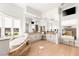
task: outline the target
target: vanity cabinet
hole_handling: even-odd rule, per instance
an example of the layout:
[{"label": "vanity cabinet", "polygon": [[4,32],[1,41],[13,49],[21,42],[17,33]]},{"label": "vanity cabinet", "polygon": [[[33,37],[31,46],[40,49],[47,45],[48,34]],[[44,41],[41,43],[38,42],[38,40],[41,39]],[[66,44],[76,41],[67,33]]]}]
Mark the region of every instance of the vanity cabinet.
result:
[{"label": "vanity cabinet", "polygon": [[[35,42],[33,41],[41,40],[42,39],[42,35],[44,34],[38,33],[31,33],[30,35],[29,33],[30,42]],[[56,43],[57,37],[57,35],[55,34],[46,33],[45,35],[45,39],[51,42],[52,42]]]},{"label": "vanity cabinet", "polygon": [[41,34],[37,33],[31,33],[33,34],[29,34],[30,42],[33,42],[41,39]]},{"label": "vanity cabinet", "polygon": [[56,42],[56,37],[58,37],[54,34],[46,34],[46,38],[47,40],[52,42]]}]

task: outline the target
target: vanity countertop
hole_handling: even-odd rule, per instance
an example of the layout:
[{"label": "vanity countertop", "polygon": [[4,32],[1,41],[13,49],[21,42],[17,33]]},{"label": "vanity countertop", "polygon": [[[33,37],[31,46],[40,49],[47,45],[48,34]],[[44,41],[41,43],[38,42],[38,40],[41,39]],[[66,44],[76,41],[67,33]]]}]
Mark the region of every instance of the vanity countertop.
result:
[{"label": "vanity countertop", "polygon": [[30,32],[32,33],[28,33],[31,34],[42,34],[39,32]]},{"label": "vanity countertop", "polygon": [[57,34],[54,32],[47,32],[47,34]]},{"label": "vanity countertop", "polygon": [[[32,33],[28,33],[31,34],[43,34],[40,32],[30,32]],[[54,32],[48,32],[45,34],[57,34]]]}]

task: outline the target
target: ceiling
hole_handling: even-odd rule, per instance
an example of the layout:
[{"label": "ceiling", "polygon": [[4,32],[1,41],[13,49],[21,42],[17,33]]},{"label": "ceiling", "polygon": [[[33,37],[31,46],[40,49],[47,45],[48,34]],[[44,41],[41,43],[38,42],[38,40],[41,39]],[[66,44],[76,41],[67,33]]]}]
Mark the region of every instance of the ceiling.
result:
[{"label": "ceiling", "polygon": [[28,6],[37,10],[41,12],[45,12],[49,10],[57,7],[60,6],[60,3],[29,3],[27,4],[23,3],[25,4],[21,3],[15,3],[18,5],[23,8]]}]

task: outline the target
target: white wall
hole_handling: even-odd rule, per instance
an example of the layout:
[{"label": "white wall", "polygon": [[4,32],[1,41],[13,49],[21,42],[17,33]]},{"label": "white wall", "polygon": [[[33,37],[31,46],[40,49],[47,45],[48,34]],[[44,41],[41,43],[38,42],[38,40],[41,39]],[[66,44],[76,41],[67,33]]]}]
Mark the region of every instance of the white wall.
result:
[{"label": "white wall", "polygon": [[74,19],[62,20],[61,25],[64,26],[76,26],[77,24],[77,19],[76,18]]},{"label": "white wall", "polygon": [[24,9],[13,3],[0,3],[0,12],[1,12],[9,16],[12,16],[13,17],[21,20],[21,33],[25,32],[25,26],[24,24],[25,20],[24,22],[25,18],[25,14],[23,13],[25,13],[25,9]]},{"label": "white wall", "polygon": [[76,29],[77,33],[77,39],[76,43],[78,44],[76,44],[79,48],[79,4],[77,4],[77,18],[76,16],[77,22],[77,31]]},{"label": "white wall", "polygon": [[47,12],[42,14],[43,19],[45,17],[52,19],[59,20],[58,9],[58,7],[55,7],[53,8]]},{"label": "white wall", "polygon": [[[25,22],[29,24],[29,32],[33,32],[32,28],[33,29],[35,29],[35,25],[38,24],[39,26],[39,21],[41,17],[41,13],[38,11],[32,8],[27,6],[26,9],[26,21]],[[36,22],[33,24],[31,24],[31,20],[32,21]],[[26,26],[26,28],[27,28],[27,27]]]},{"label": "white wall", "polygon": [[[21,20],[21,31],[20,31],[22,35],[25,31],[25,30],[24,24],[25,25],[24,21],[25,23],[24,19],[25,21],[24,16],[25,18],[24,14],[25,10],[22,8],[13,3],[0,3],[0,12],[1,12],[6,15],[9,16],[13,17],[13,18]],[[0,39],[0,55],[8,55],[9,49],[9,40],[3,40],[1,41]]]},{"label": "white wall", "polygon": [[[79,4],[77,3],[75,4],[66,4],[66,5],[62,7],[62,11],[63,10],[74,7],[75,5],[76,9],[76,14],[71,15],[67,16],[63,16],[62,19],[63,20],[65,25],[67,24],[67,26],[71,25],[75,25],[76,29],[76,34],[77,32],[76,36],[77,34],[76,38],[77,36],[76,45],[77,46],[79,46],[79,15],[78,17],[79,13]],[[67,22],[65,22],[66,20]],[[68,20],[69,20],[70,21],[68,21]]]},{"label": "white wall", "polygon": [[[42,18],[49,18],[46,20],[47,19],[43,19],[46,21],[42,23],[45,23],[45,26],[47,26],[46,29],[50,31],[51,31],[51,27],[53,31],[53,29],[59,29],[59,18],[58,7],[55,7],[45,13],[43,13]],[[56,44],[58,44],[58,39],[54,41],[56,41]],[[52,19],[52,20],[51,21],[51,19]],[[48,21],[47,22],[47,20],[48,20]],[[49,29],[49,27],[50,27],[50,28]],[[58,35],[57,36],[58,38]]]},{"label": "white wall", "polygon": [[[53,22],[52,22],[52,26],[54,25],[54,26],[57,26],[58,27],[58,24],[59,24],[59,14],[58,14],[58,7],[55,7],[53,8],[47,12],[45,13],[44,12],[42,16],[44,19],[45,17],[50,18],[48,19],[49,21],[46,21],[50,23],[51,22],[51,19],[54,19],[52,20]],[[52,28],[55,28],[55,27],[52,27]],[[54,20],[54,21],[53,20]],[[53,22],[54,22],[54,23]]]},{"label": "white wall", "polygon": [[[52,8],[52,9],[46,12],[41,14],[41,13],[39,13],[36,11],[35,10],[32,10],[32,12],[29,12],[29,9],[32,9],[32,8],[27,8],[27,15],[26,16],[28,15],[30,16],[30,15],[34,17],[36,17],[41,19],[36,19],[39,20],[38,22],[40,23],[38,23],[39,26],[45,26],[46,27],[46,32],[48,30],[50,31],[51,29],[49,28],[49,25],[51,25],[52,24],[53,25],[53,23],[50,24],[50,23],[49,23],[50,21],[46,21],[50,19],[54,19],[56,20],[54,23],[56,23],[56,24],[54,24],[54,25],[57,25],[53,27],[53,26],[51,26],[53,30],[53,28],[56,28],[56,26],[58,26],[59,16],[58,16],[58,7]],[[30,30],[30,33],[32,30],[31,30],[32,25],[30,25],[30,29],[29,30]],[[32,13],[32,12],[35,12],[36,14]],[[49,19],[45,19],[45,18],[49,18]],[[37,12],[37,13],[36,12]],[[57,21],[57,22],[56,21]],[[48,25],[49,24],[49,25]]]}]

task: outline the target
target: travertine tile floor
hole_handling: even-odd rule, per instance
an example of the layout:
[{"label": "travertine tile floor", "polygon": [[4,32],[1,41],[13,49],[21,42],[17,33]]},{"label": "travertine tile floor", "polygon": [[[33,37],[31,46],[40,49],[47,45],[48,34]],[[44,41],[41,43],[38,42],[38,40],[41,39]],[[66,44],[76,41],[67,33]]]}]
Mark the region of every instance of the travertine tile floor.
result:
[{"label": "travertine tile floor", "polygon": [[50,42],[46,40],[42,40],[34,42],[30,45],[32,45],[30,49],[28,54],[26,55],[31,56],[76,56],[74,55],[79,56],[79,48],[69,46],[61,44],[58,44],[58,45],[52,42]]}]

